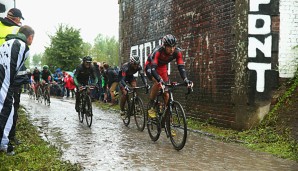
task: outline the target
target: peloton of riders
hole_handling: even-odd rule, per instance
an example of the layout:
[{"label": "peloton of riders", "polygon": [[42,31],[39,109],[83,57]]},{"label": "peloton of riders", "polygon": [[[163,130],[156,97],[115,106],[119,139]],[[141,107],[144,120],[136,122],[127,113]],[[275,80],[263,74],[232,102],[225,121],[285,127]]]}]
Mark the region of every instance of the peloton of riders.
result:
[{"label": "peloton of riders", "polygon": [[[115,100],[118,95],[118,91],[121,90],[122,94],[120,98],[120,114],[123,115],[123,108],[125,101],[125,95],[130,89],[130,87],[136,87],[136,79],[134,75],[138,72],[141,77],[142,81],[147,87],[149,89],[150,87],[144,74],[144,70],[147,77],[153,84],[150,92],[149,99],[150,103],[154,103],[153,102],[161,88],[164,88],[164,84],[169,81],[168,74],[168,69],[167,65],[172,61],[175,60],[177,65],[178,71],[186,86],[191,87],[193,86],[193,82],[188,79],[185,69],[182,52],[180,48],[176,47],[177,41],[176,36],[169,34],[162,37],[162,44],[155,47],[150,55],[149,53],[143,70],[140,61],[140,57],[137,55],[131,55],[129,62],[124,63],[120,68],[111,66],[104,62],[100,63],[92,60],[92,57],[88,56],[83,57],[82,63],[78,65],[74,72],[73,78],[76,89],[75,96],[76,94],[76,102],[75,109],[78,110],[79,95],[80,91],[79,90],[80,86],[89,85],[91,84],[96,87],[96,100],[100,99],[105,103],[110,96],[110,102],[114,105],[119,103]],[[50,82],[54,81],[52,74],[47,65],[44,65],[41,72],[36,66],[32,74],[32,82],[34,89],[36,95],[38,87]],[[157,117],[151,110],[150,112],[150,106],[148,112],[150,117]],[[164,92],[165,103],[168,99],[167,89]]]}]

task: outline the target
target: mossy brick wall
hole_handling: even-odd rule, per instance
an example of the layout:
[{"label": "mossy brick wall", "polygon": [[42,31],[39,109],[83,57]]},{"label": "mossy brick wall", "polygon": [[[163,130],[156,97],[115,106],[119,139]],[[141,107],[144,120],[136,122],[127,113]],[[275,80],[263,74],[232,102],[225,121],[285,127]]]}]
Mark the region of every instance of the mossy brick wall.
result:
[{"label": "mossy brick wall", "polygon": [[[157,44],[160,44],[160,39],[165,35],[171,33],[177,37],[179,42],[177,45],[183,49],[183,55],[189,79],[194,82],[194,92],[190,95],[186,97],[184,94],[186,89],[177,89],[175,95],[175,99],[181,102],[185,109],[188,117],[192,117],[204,121],[209,121],[219,126],[230,127],[234,127],[236,120],[236,114],[242,113],[242,110],[235,110],[236,106],[240,104],[248,108],[250,93],[248,81],[249,81],[247,65],[247,48],[248,44],[247,25],[248,6],[247,2],[231,0],[166,0],[162,1],[156,0],[145,0],[141,1],[133,0],[119,0],[120,24],[119,36],[120,46],[120,59],[121,63],[128,61],[131,53],[136,53],[142,57],[142,64],[146,60],[147,56]],[[173,81],[181,81],[177,68],[176,63],[172,62],[170,66],[170,79]],[[149,98],[142,98],[146,101]],[[248,111],[243,111],[244,115]],[[254,98],[250,101],[254,102]]]}]

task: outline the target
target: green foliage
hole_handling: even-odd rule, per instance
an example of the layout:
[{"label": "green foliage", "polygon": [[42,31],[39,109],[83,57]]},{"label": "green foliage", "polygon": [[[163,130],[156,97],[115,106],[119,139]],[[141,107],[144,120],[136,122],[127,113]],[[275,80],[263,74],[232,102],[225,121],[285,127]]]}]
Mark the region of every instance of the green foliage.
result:
[{"label": "green foliage", "polygon": [[76,164],[72,164],[68,161],[62,161],[61,157],[62,153],[58,149],[46,142],[41,139],[38,132],[34,126],[30,123],[25,114],[21,109],[19,112],[19,117],[17,127],[17,137],[22,140],[22,144],[16,146],[15,150],[16,154],[13,156],[7,156],[4,152],[0,153],[0,170],[72,170],[74,171],[83,169],[80,165]]},{"label": "green foliage", "polygon": [[32,67],[41,67],[42,54],[34,54],[32,58]]},{"label": "green foliage", "polygon": [[113,37],[112,38],[106,37],[105,38],[102,34],[98,34],[94,41],[94,45],[92,49],[92,55],[94,59],[100,62],[106,62],[110,65],[112,66],[114,65],[118,66],[119,62],[118,51],[119,44],[117,40]]},{"label": "green foliage", "polygon": [[80,35],[80,30],[75,29],[66,25],[60,24],[56,33],[54,36],[49,36],[51,41],[50,47],[46,47],[43,64],[45,64],[49,65],[49,66],[52,71],[59,67],[64,69],[65,70],[73,70],[80,63],[80,59],[83,55],[83,41]]},{"label": "green foliage", "polygon": [[51,41],[50,45],[46,48],[41,60],[38,58],[42,55],[37,55],[35,63],[32,65],[37,66],[38,62],[41,61],[41,66],[45,64],[49,65],[51,71],[53,72],[58,67],[64,70],[69,70],[71,71],[76,68],[79,63],[80,63],[83,56],[90,56],[96,61],[102,62],[104,61],[108,63],[112,66],[114,65],[118,66],[119,62],[118,51],[119,44],[115,37],[109,38],[104,36],[100,34],[94,39],[94,45],[84,42],[83,41],[80,35],[80,30],[75,29],[66,25],[60,24],[55,35],[49,36]]}]

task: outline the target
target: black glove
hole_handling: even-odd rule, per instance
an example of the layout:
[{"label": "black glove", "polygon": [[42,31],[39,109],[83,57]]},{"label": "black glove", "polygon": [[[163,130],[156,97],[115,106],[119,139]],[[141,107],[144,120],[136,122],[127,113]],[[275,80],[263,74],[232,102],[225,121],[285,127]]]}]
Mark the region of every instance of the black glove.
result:
[{"label": "black glove", "polygon": [[126,84],[125,89],[126,91],[130,91],[130,89]]},{"label": "black glove", "polygon": [[184,80],[185,85],[190,86],[192,85],[192,81],[191,81],[186,78]]}]

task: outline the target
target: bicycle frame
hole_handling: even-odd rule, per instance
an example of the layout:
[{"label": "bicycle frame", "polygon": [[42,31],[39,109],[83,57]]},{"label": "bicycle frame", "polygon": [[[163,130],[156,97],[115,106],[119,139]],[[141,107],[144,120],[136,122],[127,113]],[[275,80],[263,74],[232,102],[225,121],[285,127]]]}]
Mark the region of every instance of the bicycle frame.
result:
[{"label": "bicycle frame", "polygon": [[[148,118],[148,124],[147,122],[149,136],[153,141],[157,141],[159,139],[161,132],[163,126],[166,134],[170,139],[172,144],[176,150],[181,150],[184,146],[186,142],[187,134],[187,127],[186,118],[184,110],[182,106],[179,102],[174,100],[173,92],[177,86],[185,86],[185,83],[180,83],[172,82],[174,83],[164,85],[168,88],[167,93],[169,94],[169,98],[167,104],[162,104],[160,98],[164,99],[164,94],[165,92],[163,88],[157,96],[153,106],[152,106],[157,114],[157,118]],[[188,89],[188,95],[192,89]],[[176,133],[175,133],[177,130],[178,137]],[[163,122],[164,119],[164,124]]]},{"label": "bicycle frame", "polygon": [[93,88],[93,86],[85,85],[87,86],[84,86],[80,87],[80,95],[79,114],[78,112],[80,122],[83,122],[84,115],[86,119],[86,121],[88,126],[91,127],[92,123],[93,114],[92,111],[92,104],[90,94],[90,92]]},{"label": "bicycle frame", "polygon": [[[137,93],[137,89],[144,88],[146,88],[146,86],[141,86],[139,87],[134,87],[133,86],[132,91],[127,91],[126,95],[126,101],[127,105],[126,114],[125,118],[122,118],[123,122],[125,126],[128,126],[130,122],[130,117],[134,115],[135,121],[139,131],[143,131],[145,127],[145,115],[146,117],[144,110],[143,101],[138,97]],[[148,90],[145,92],[148,93]],[[137,110],[138,109],[140,110]],[[139,115],[140,114],[142,115]]]}]

